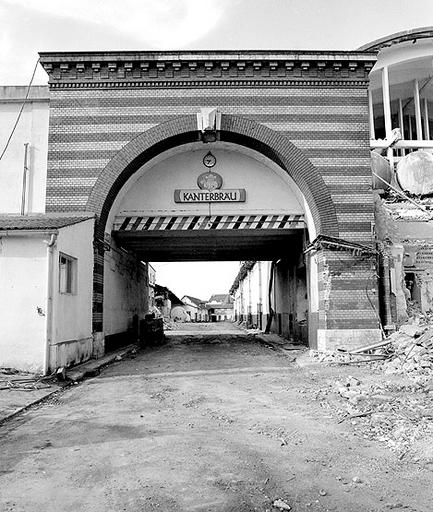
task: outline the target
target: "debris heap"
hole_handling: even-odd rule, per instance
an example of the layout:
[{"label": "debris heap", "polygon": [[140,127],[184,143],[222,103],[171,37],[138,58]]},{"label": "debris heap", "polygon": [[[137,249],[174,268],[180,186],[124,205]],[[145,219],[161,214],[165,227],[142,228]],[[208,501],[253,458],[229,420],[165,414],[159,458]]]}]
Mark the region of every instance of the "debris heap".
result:
[{"label": "debris heap", "polygon": [[386,374],[399,373],[403,373],[414,376],[423,375],[427,376],[432,373],[433,365],[433,326],[424,326],[413,324],[402,325],[399,331],[392,334],[389,339],[390,345],[386,347],[386,351],[390,353],[391,357],[384,364],[384,369]]},{"label": "debris heap", "polygon": [[411,319],[412,323],[402,325],[399,330],[380,342],[349,351],[342,349],[332,352],[324,352],[310,351],[310,356],[317,359],[321,362],[340,364],[351,364],[371,362],[382,363],[385,374],[405,374],[411,377],[433,377],[433,321],[428,315],[420,315]]}]

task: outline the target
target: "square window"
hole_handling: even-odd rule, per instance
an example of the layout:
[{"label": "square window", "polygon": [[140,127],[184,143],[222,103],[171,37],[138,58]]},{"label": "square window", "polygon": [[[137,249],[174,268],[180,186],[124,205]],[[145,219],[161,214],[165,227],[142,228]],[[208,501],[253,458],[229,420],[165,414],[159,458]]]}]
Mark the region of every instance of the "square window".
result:
[{"label": "square window", "polygon": [[59,293],[72,294],[76,293],[76,284],[77,260],[69,256],[60,253],[59,258]]}]

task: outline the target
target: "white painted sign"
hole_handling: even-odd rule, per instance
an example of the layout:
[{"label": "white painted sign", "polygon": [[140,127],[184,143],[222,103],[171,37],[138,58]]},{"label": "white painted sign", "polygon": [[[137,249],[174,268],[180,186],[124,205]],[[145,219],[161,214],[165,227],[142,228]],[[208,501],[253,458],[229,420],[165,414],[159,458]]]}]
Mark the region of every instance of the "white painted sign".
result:
[{"label": "white painted sign", "polygon": [[226,189],[224,190],[218,189],[211,191],[207,190],[187,189],[176,189],[174,192],[174,201],[177,203],[192,203],[235,202],[245,202],[246,198],[246,193],[245,189]]}]

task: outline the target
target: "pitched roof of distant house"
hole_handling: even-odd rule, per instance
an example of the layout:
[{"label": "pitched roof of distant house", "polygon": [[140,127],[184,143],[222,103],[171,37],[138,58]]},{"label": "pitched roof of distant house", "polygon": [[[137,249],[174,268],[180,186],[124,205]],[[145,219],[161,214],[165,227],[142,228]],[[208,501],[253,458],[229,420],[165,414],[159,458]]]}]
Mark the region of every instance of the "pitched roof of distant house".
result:
[{"label": "pitched roof of distant house", "polygon": [[229,303],[229,305],[232,301],[232,299],[230,295],[228,294],[215,294],[211,296],[208,302],[209,303],[225,303],[223,304]]},{"label": "pitched roof of distant house", "polygon": [[186,298],[190,300],[191,302],[197,306],[203,305],[206,301],[188,295],[184,295],[182,298],[183,301]]},{"label": "pitched roof of distant house", "polygon": [[57,229],[78,223],[90,219],[95,218],[95,214],[87,212],[71,213],[66,213],[31,214],[23,215],[0,215],[0,230],[46,230]]}]

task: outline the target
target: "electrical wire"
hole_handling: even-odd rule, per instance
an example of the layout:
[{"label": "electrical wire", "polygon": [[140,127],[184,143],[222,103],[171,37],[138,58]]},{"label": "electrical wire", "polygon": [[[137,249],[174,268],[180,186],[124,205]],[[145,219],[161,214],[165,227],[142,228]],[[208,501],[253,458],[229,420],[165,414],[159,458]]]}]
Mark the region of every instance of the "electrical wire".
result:
[{"label": "electrical wire", "polygon": [[8,139],[2,152],[0,156],[0,161],[1,161],[7,150],[14,133],[16,129],[24,109],[29,97],[31,87],[39,62],[40,59],[38,58],[32,74],[31,79],[28,85],[25,97],[19,112],[18,114],[14,125]]}]

